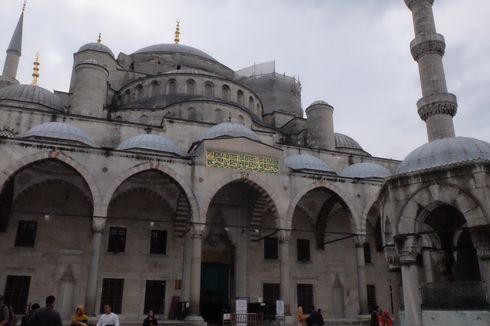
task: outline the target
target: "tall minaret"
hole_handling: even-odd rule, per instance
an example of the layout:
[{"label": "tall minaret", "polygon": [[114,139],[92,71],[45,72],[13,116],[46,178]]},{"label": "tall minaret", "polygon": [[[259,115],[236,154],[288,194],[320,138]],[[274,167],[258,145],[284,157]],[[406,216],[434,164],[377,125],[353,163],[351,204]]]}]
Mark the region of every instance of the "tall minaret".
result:
[{"label": "tall minaret", "polygon": [[415,32],[415,38],[410,45],[412,55],[414,59],[418,63],[423,97],[417,102],[417,106],[419,115],[426,123],[428,137],[429,141],[455,136],[453,121],[453,117],[456,113],[457,109],[457,103],[456,96],[447,92],[447,88],[442,60],[445,49],[445,41],[443,36],[436,33],[436,31],[432,7],[434,0],[405,0],[405,3],[412,12]]},{"label": "tall minaret", "polygon": [[17,71],[21,54],[22,42],[23,24],[23,20],[26,3],[24,3],[21,14],[14,32],[6,52],[7,53],[3,70],[2,76],[3,81],[11,81],[11,83],[18,83],[16,80]]}]

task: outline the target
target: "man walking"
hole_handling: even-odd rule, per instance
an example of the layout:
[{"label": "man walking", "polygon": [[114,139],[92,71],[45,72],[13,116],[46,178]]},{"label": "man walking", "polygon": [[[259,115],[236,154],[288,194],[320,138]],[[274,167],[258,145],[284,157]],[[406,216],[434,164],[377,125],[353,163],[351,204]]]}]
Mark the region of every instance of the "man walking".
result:
[{"label": "man walking", "polygon": [[46,306],[43,308],[37,309],[29,320],[28,322],[28,326],[62,326],[62,323],[60,315],[54,308],[55,298],[52,294],[46,298]]},{"label": "man walking", "polygon": [[112,313],[111,309],[112,309],[110,305],[105,303],[104,308],[104,312],[105,313],[100,316],[96,326],[120,326],[118,316],[114,313]]}]

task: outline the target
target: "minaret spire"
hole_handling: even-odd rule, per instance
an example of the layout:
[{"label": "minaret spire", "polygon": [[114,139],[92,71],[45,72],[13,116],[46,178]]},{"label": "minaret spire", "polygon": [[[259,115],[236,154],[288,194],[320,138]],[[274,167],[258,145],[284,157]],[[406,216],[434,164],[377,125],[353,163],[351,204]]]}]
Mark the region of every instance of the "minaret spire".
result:
[{"label": "minaret spire", "polygon": [[455,95],[448,93],[442,59],[445,51],[445,41],[443,36],[436,33],[436,30],[432,7],[434,0],[405,0],[405,3],[412,12],[415,32],[415,38],[410,45],[412,56],[419,66],[419,70],[422,92],[423,97],[417,102],[417,106],[419,115],[426,123],[429,142],[438,139],[455,137],[453,118],[457,110],[457,101]]},{"label": "minaret spire", "polygon": [[179,44],[180,40],[180,22],[178,19],[176,22],[176,28],[174,42],[175,40],[175,44]]},{"label": "minaret spire", "polygon": [[97,43],[101,43],[101,33],[98,34]]},{"label": "minaret spire", "polygon": [[2,74],[3,80],[9,80],[13,83],[17,83],[16,76],[22,48],[23,21],[26,4],[25,0],[24,2],[21,14],[17,24],[6,52],[7,54],[4,65]]},{"label": "minaret spire", "polygon": [[33,79],[32,84],[33,86],[37,86],[38,84],[39,72],[39,68],[40,64],[39,57],[40,57],[39,52],[37,52],[35,57],[35,61],[33,62],[34,68],[33,66],[33,71],[32,75]]}]

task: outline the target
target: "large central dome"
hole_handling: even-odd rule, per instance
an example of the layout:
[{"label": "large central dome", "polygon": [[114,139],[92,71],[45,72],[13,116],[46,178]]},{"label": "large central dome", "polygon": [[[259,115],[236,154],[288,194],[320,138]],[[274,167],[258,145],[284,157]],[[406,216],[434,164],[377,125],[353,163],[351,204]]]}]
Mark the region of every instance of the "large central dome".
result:
[{"label": "large central dome", "polygon": [[135,54],[149,54],[172,53],[180,53],[184,54],[197,56],[211,60],[216,61],[215,59],[206,53],[196,48],[180,44],[166,43],[162,44],[158,44],[145,47],[135,52]]}]

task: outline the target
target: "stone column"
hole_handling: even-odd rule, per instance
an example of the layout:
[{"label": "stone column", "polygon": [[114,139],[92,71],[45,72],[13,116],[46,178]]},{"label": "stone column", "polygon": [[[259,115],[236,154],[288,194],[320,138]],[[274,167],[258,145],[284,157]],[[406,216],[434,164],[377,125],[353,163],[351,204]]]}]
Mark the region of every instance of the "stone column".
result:
[{"label": "stone column", "polygon": [[359,297],[359,314],[364,315],[369,314],[368,307],[367,292],[367,288],[365,272],[364,244],[366,241],[366,236],[357,236],[355,239],[356,258],[357,264],[358,287]]},{"label": "stone column", "polygon": [[405,325],[410,326],[422,326],[421,309],[421,300],[419,290],[418,268],[417,263],[417,256],[420,251],[420,246],[418,237],[414,236],[406,236],[401,245],[397,248],[401,267],[404,303],[405,319]]},{"label": "stone column", "polygon": [[424,268],[425,282],[428,283],[432,283],[434,282],[433,277],[432,260],[431,256],[430,249],[426,248],[423,248],[422,253]]},{"label": "stone column", "polygon": [[282,231],[280,234],[279,243],[280,274],[280,296],[283,301],[284,299],[284,310],[286,316],[291,315],[290,296],[290,283],[291,283],[289,271],[290,261],[289,253],[290,239],[290,232],[286,231]]},{"label": "stone column", "polygon": [[101,247],[102,241],[102,237],[105,226],[105,218],[93,218],[92,228],[93,234],[92,233],[91,252],[90,270],[89,272],[87,284],[86,304],[85,306],[89,315],[96,315],[98,310],[96,306],[97,285],[99,270]]},{"label": "stone column", "polygon": [[189,302],[190,300],[190,291],[191,275],[192,243],[192,235],[189,231],[184,237],[184,243],[183,264],[182,297],[182,301]]},{"label": "stone column", "polygon": [[202,243],[203,229],[203,225],[194,225],[192,229],[192,242],[191,253],[192,257],[191,260],[190,293],[190,316],[186,318],[187,320],[202,321],[202,317],[200,317],[200,310],[201,270]]},{"label": "stone column", "polygon": [[246,298],[247,296],[248,263],[248,232],[242,232],[238,229],[236,229],[236,239],[237,239],[235,247],[235,271],[237,271],[235,274],[235,292],[237,298]]},{"label": "stone column", "polygon": [[479,263],[481,278],[485,283],[487,290],[487,296],[490,296],[490,234],[485,232],[481,232],[476,238],[476,240],[473,240],[475,248],[476,248],[479,259]]}]

